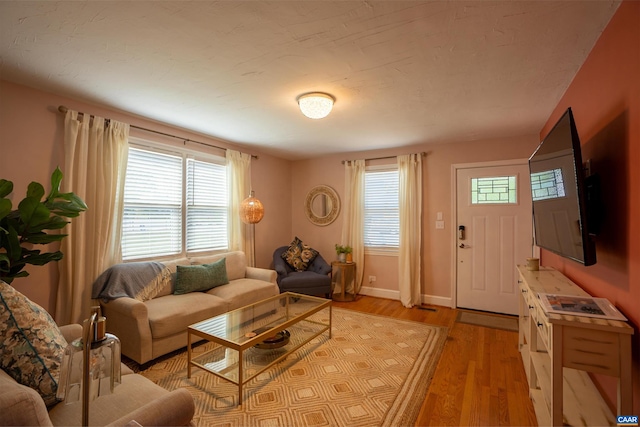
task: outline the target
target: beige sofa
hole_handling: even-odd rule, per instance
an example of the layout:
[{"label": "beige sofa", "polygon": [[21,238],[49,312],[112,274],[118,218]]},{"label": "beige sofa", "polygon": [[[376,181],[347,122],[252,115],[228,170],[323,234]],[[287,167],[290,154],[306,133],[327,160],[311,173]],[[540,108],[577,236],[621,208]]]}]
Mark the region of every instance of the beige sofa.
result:
[{"label": "beige sofa", "polygon": [[279,289],[276,283],[276,271],[247,266],[245,253],[237,251],[196,258],[186,258],[163,263],[174,274],[178,265],[193,265],[208,264],[226,257],[226,267],[229,284],[218,286],[206,292],[195,292],[174,296],[175,274],[170,286],[166,286],[159,294],[152,299],[143,302],[136,299],[125,297],[100,303],[103,314],[107,319],[107,331],[117,336],[121,341],[122,353],[137,362],[143,364],[187,345],[187,326],[197,322],[279,294]]},{"label": "beige sofa", "polygon": [[[145,426],[181,426],[190,425],[195,410],[193,398],[184,388],[169,392],[140,375],[135,374],[122,364],[122,383],[115,388],[113,395],[101,396],[90,404],[90,425],[102,425],[123,426],[132,421]],[[69,405],[62,401],[48,410],[44,402],[36,390],[18,383],[0,368],[0,426],[68,426],[81,425],[82,421],[81,402],[76,402]],[[66,340],[70,342],[82,335],[81,325],[68,325],[60,328]]]}]

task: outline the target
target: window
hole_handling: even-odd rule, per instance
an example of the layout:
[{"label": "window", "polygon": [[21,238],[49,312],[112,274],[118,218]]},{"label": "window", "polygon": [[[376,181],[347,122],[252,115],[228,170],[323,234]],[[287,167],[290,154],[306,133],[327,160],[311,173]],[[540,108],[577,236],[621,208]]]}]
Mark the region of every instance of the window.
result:
[{"label": "window", "polygon": [[204,251],[223,250],[227,249],[227,200],[226,167],[224,163],[213,158],[198,157],[185,153],[167,152],[141,147],[130,147],[125,184],[122,242],[122,250],[123,260],[129,260],[191,253]]},{"label": "window", "polygon": [[471,178],[471,204],[516,204],[516,176],[506,176],[504,177],[497,177],[475,178]]},{"label": "window", "polygon": [[186,247],[188,252],[215,250],[222,250],[227,248],[227,204],[226,166],[192,159],[187,159],[187,213],[186,217],[187,241]]},{"label": "window", "polygon": [[399,182],[398,171],[396,167],[391,168],[387,166],[383,168],[367,168],[365,175],[365,202],[364,225],[364,239],[365,247],[370,251],[397,251],[399,244]]}]

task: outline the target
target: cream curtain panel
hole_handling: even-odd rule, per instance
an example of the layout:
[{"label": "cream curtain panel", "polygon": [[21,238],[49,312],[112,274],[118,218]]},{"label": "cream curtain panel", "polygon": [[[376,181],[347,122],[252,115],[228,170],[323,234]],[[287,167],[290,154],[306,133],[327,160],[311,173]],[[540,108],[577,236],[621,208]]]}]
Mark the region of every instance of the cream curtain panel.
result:
[{"label": "cream curtain panel", "polygon": [[111,119],[105,127],[105,119],[84,114],[80,120],[76,111],[68,110],[65,116],[64,135],[65,165],[62,185],[64,193],[72,191],[82,198],[88,207],[87,211],[72,220],[64,230],[69,235],[61,242],[61,250],[64,256],[59,265],[60,271],[56,304],[56,320],[58,324],[78,323],[90,314],[92,282],[107,268],[121,261],[121,238],[124,184],[127,164],[129,125]]},{"label": "cream curtain panel", "polygon": [[249,196],[251,185],[251,155],[233,150],[226,149],[228,193],[229,197],[228,224],[228,246],[230,251],[242,251],[246,253],[248,266],[255,266],[254,242],[253,229],[248,225],[243,223],[240,217],[240,206],[243,200]]},{"label": "cream curtain panel", "polygon": [[348,245],[352,247],[353,260],[356,262],[356,277],[355,284],[356,288],[354,294],[358,293],[362,285],[364,273],[364,201],[365,179],[365,160],[345,161],[345,197],[342,234],[342,245]]},{"label": "cream curtain panel", "polygon": [[398,155],[399,189],[399,225],[400,229],[398,258],[399,268],[399,280],[400,302],[407,308],[421,304],[421,260],[420,256],[421,248],[422,186],[422,163],[421,154]]}]

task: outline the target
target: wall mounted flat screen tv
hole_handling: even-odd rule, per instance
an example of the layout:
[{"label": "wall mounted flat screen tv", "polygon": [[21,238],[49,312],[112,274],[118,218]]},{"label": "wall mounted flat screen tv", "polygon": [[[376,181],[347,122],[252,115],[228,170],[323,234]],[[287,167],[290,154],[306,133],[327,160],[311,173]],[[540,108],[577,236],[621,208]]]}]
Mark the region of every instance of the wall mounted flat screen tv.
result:
[{"label": "wall mounted flat screen tv", "polygon": [[589,208],[587,201],[587,188],[593,185],[586,177],[582,161],[581,147],[571,108],[568,108],[534,152],[529,159],[529,164],[533,203],[533,215],[535,231],[535,241],[538,246],[561,256],[571,259],[587,266],[596,264],[596,254],[594,238],[590,231],[588,222]]}]

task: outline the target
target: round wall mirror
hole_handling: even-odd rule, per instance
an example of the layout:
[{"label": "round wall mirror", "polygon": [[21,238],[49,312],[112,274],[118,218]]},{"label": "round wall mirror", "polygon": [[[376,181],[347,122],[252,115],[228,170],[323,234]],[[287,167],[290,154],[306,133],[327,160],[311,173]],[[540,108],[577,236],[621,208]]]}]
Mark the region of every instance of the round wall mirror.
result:
[{"label": "round wall mirror", "polygon": [[307,195],[305,205],[305,212],[310,222],[319,226],[325,226],[333,222],[338,216],[340,209],[340,202],[337,193],[331,187],[324,185],[320,185],[311,189]]}]

